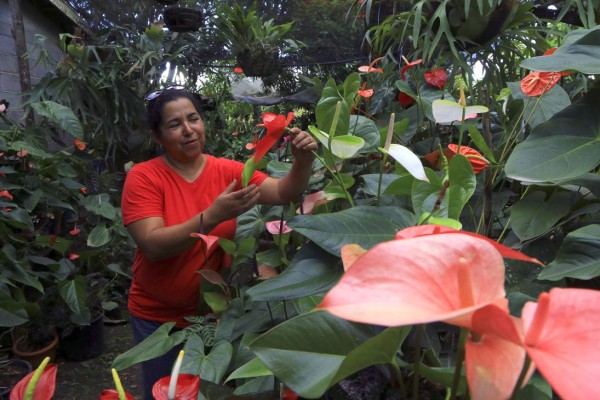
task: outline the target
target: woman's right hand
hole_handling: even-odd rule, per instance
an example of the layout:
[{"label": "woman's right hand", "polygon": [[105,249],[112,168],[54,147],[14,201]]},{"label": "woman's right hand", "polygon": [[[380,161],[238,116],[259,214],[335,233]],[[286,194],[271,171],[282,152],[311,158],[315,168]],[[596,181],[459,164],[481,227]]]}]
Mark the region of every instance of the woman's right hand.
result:
[{"label": "woman's right hand", "polygon": [[260,194],[258,186],[254,185],[250,185],[239,190],[235,190],[238,185],[237,180],[234,180],[214,201],[208,209],[204,212],[205,218],[209,218],[217,224],[230,219],[235,218],[252,208],[257,204]]}]

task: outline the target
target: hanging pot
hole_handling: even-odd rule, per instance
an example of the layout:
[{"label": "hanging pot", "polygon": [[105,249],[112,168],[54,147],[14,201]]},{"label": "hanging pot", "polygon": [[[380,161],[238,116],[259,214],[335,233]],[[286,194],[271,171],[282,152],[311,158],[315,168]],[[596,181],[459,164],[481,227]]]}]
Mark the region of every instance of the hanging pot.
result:
[{"label": "hanging pot", "polygon": [[202,12],[197,9],[181,7],[170,7],[164,11],[164,21],[169,30],[173,32],[190,32],[197,31],[200,27],[202,23]]}]

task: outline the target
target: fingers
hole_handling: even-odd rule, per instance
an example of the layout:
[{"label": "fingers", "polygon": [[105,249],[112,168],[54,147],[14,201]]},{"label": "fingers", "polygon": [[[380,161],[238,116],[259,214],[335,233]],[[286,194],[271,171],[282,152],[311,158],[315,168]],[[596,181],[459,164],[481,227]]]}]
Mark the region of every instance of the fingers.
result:
[{"label": "fingers", "polygon": [[234,192],[234,191],[237,186],[237,181],[235,178],[226,188],[223,192],[225,194]]},{"label": "fingers", "polygon": [[305,131],[299,131],[295,136],[292,141],[292,145],[298,149],[308,151],[312,150],[316,150],[318,146],[316,142],[312,137],[312,136]]}]

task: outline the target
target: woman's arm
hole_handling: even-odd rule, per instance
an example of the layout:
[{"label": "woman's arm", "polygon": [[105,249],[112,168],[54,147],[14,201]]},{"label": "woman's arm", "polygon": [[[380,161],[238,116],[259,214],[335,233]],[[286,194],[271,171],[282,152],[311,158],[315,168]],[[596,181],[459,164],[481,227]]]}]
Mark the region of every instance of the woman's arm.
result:
[{"label": "woman's arm", "polygon": [[292,128],[290,131],[294,137],[292,141],[292,152],[294,159],[290,172],[284,177],[279,179],[271,177],[267,178],[259,187],[260,191],[259,203],[264,204],[286,204],[292,201],[297,201],[306,188],[312,171],[312,168],[315,157],[313,151],[317,149],[317,144],[314,140],[308,133],[297,128]]},{"label": "woman's arm", "polygon": [[260,196],[259,189],[256,185],[251,185],[246,188],[235,191],[238,183],[234,180],[215,200],[207,209],[184,222],[176,225],[165,227],[163,217],[151,217],[138,220],[127,225],[128,231],[145,257],[154,262],[176,256],[197,243],[197,239],[191,238],[190,234],[199,230],[201,214],[204,233],[208,233],[220,223],[238,216],[256,205]]}]

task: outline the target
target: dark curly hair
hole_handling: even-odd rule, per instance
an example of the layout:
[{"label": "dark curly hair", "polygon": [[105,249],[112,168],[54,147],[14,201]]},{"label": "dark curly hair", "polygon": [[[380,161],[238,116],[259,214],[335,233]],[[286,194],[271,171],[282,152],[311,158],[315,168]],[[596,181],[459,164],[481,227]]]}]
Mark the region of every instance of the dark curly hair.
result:
[{"label": "dark curly hair", "polygon": [[189,92],[185,90],[175,89],[164,89],[158,96],[151,100],[147,101],[146,107],[147,121],[148,127],[153,131],[160,133],[160,125],[162,121],[162,114],[164,106],[167,103],[181,98],[185,98],[191,101],[199,114],[202,114],[201,98],[200,95]]}]

